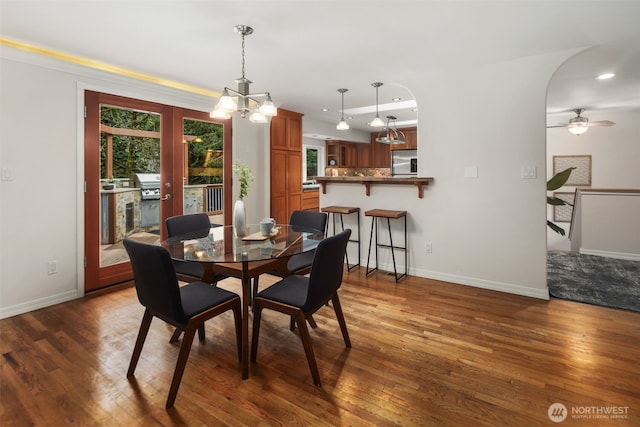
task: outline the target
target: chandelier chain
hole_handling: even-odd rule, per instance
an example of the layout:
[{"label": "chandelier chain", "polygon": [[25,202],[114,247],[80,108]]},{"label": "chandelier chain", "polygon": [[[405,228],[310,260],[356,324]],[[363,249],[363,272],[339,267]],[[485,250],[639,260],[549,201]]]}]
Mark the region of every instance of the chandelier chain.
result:
[{"label": "chandelier chain", "polygon": [[242,77],[244,80],[245,76],[245,36],[246,35],[242,34]]}]

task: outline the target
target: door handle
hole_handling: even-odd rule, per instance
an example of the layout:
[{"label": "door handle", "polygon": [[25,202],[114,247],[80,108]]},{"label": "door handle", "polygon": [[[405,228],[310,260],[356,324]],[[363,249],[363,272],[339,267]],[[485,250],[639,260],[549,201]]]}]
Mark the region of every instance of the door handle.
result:
[{"label": "door handle", "polygon": [[164,201],[170,200],[172,199],[172,195],[170,194],[165,194],[165,196],[164,196],[159,200]]}]

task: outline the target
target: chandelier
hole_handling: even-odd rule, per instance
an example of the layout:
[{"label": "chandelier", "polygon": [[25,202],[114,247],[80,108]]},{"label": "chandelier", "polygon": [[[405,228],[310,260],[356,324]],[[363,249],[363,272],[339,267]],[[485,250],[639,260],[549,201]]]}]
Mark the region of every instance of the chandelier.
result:
[{"label": "chandelier", "polygon": [[[238,25],[234,27],[234,32],[242,37],[242,76],[234,81],[237,83],[237,91],[225,86],[220,98],[214,109],[210,114],[211,117],[218,118],[229,119],[232,112],[236,111],[240,112],[241,117],[244,118],[249,114],[249,120],[254,123],[267,123],[267,117],[272,117],[277,115],[277,109],[273,103],[269,92],[259,93],[250,93],[250,87],[251,81],[245,77],[245,36],[249,35],[253,33],[253,28],[245,25]],[[254,98],[263,97],[266,99],[261,103]],[[252,102],[260,107],[253,109],[250,107]]]},{"label": "chandelier", "polygon": [[[375,141],[382,143],[395,145],[399,144],[403,144],[407,143],[405,134],[401,131],[397,130],[395,125],[396,117],[394,116],[387,116],[387,124],[379,134]],[[393,125],[390,123],[393,122]]]}]

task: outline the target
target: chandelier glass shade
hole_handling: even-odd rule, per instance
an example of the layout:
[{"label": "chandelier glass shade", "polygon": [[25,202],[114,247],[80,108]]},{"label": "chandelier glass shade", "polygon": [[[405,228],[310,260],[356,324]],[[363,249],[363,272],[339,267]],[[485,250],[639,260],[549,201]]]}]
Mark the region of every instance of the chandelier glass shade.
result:
[{"label": "chandelier glass shade", "polygon": [[[234,81],[237,83],[237,90],[225,87],[214,109],[210,114],[211,117],[218,118],[229,119],[232,113],[236,111],[240,112],[241,117],[244,118],[248,115],[251,122],[258,123],[268,123],[268,117],[272,117],[277,115],[277,109],[272,100],[269,92],[259,93],[250,93],[250,87],[251,81],[245,77],[245,37],[253,33],[253,28],[245,25],[238,25],[234,27],[234,32],[242,36],[242,76]],[[263,102],[258,101],[256,98],[266,98]]]},{"label": "chandelier glass shade", "polygon": [[342,100],[341,109],[341,118],[339,122],[336,127],[336,129],[341,130],[346,130],[350,129],[348,124],[344,119],[344,93],[348,91],[349,90],[345,88],[341,88],[337,91],[342,94],[341,95]]},{"label": "chandelier glass shade", "polygon": [[375,127],[383,127],[384,125],[384,121],[379,117],[378,108],[378,88],[384,84],[380,82],[375,82],[371,84],[376,90],[376,115],[372,121],[370,122],[370,126]]},{"label": "chandelier glass shade", "polygon": [[395,124],[396,116],[387,116],[387,124],[383,130],[379,133],[375,140],[376,142],[393,145],[403,144],[407,143],[405,134],[401,131],[397,130]]}]

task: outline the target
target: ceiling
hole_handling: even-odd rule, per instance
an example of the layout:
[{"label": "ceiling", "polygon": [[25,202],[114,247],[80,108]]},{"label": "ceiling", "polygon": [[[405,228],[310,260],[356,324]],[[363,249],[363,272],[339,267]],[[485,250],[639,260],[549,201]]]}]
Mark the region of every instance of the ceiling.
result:
[{"label": "ceiling", "polygon": [[[568,120],[572,109],[580,107],[589,111],[640,108],[640,2],[574,1],[545,2],[427,1],[240,1],[57,1],[3,0],[0,4],[0,33],[3,38],[97,61],[219,93],[224,86],[235,87],[234,80],[241,76],[241,38],[232,31],[235,24],[251,25],[255,32],[246,38],[246,77],[253,81],[251,92],[269,91],[277,106],[302,113],[316,121],[336,124],[340,118],[340,88],[349,88],[344,97],[345,114],[352,129],[371,131],[367,124],[374,116],[376,94],[371,82],[383,82],[379,90],[380,116],[395,115],[401,126],[417,119],[412,92],[404,83],[461,69],[574,49],[588,49],[564,64],[553,77],[548,94],[548,120],[551,124]],[[614,79],[598,82],[594,77],[605,70],[617,73]]]}]

